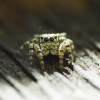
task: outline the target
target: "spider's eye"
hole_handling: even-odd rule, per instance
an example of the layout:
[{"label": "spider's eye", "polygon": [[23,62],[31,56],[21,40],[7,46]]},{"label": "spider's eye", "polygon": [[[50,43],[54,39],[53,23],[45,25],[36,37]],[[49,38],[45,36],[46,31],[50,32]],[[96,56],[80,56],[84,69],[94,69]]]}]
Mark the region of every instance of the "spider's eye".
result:
[{"label": "spider's eye", "polygon": [[52,37],[50,37],[50,41],[54,41],[54,38]]},{"label": "spider's eye", "polygon": [[43,39],[43,37],[40,38]]},{"label": "spider's eye", "polygon": [[47,42],[48,40],[47,36],[46,38],[45,36],[44,41]]}]

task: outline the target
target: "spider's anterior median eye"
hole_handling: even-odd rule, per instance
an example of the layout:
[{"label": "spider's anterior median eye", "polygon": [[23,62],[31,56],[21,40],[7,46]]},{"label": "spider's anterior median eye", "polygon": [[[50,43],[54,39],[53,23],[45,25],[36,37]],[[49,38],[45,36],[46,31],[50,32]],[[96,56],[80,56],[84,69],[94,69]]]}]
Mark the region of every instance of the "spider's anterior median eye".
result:
[{"label": "spider's anterior median eye", "polygon": [[47,42],[48,40],[47,36],[46,38],[45,36],[44,41]]},{"label": "spider's anterior median eye", "polygon": [[54,41],[54,38],[52,37],[50,37],[50,41]]}]

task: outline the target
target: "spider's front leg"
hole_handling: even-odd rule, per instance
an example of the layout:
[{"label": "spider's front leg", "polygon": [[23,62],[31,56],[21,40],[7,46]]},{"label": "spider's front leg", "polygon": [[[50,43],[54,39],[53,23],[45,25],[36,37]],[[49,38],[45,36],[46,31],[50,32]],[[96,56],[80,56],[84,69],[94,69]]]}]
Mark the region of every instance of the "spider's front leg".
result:
[{"label": "spider's front leg", "polygon": [[63,59],[65,52],[67,52],[69,57],[70,63],[71,64],[73,60],[72,49],[70,45],[70,42],[66,40],[65,40],[60,44],[59,49],[59,67],[62,68],[63,68]]},{"label": "spider's front leg", "polygon": [[69,40],[72,51],[72,54],[75,55],[75,47],[72,40],[71,39],[67,39],[68,42]]},{"label": "spider's front leg", "polygon": [[31,43],[29,47],[30,51],[29,49],[29,55],[30,57],[29,58],[31,66],[32,64],[33,57],[34,49],[36,53],[40,63],[42,69],[44,69],[44,68],[43,55],[40,48],[38,44],[32,43]]},{"label": "spider's front leg", "polygon": [[34,46],[35,52],[36,50],[37,56],[38,58],[42,69],[44,69],[44,65],[43,56],[40,46],[37,44],[35,44]]}]

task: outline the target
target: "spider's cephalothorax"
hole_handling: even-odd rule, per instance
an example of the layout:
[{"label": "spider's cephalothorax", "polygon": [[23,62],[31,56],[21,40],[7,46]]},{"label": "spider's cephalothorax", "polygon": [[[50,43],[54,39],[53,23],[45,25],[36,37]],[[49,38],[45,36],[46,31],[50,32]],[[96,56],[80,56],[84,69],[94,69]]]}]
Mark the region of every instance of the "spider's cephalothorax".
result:
[{"label": "spider's cephalothorax", "polygon": [[67,38],[66,37],[66,33],[57,33],[53,34],[55,33],[51,33],[49,34],[35,35],[33,39],[24,43],[24,45],[21,46],[20,49],[17,53],[21,52],[19,51],[23,49],[24,49],[24,47],[25,45],[29,45],[29,56],[30,64],[32,65],[33,56],[34,52],[36,53],[39,60],[40,64],[43,70],[45,68],[44,65],[43,56],[47,56],[49,54],[54,55],[58,55],[59,57],[59,67],[62,68],[63,68],[63,59],[64,55],[67,51],[68,55],[68,57],[70,62],[69,63],[71,64],[73,60],[74,48],[73,41]]},{"label": "spider's cephalothorax", "polygon": [[58,37],[54,34],[44,34],[40,36],[40,47],[43,55],[45,56],[49,54],[56,55],[58,55],[58,51],[59,45]]}]

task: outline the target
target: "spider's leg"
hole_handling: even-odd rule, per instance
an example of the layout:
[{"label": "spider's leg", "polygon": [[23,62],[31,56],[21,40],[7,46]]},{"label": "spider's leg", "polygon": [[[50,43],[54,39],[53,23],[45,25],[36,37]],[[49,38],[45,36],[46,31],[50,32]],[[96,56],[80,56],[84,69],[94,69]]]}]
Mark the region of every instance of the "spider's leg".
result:
[{"label": "spider's leg", "polygon": [[30,65],[34,64],[32,63],[34,50],[34,43],[31,43],[29,46],[29,57]]},{"label": "spider's leg", "polygon": [[17,54],[19,54],[25,47],[26,46],[30,44],[30,41],[26,41],[20,48],[16,53]]},{"label": "spider's leg", "polygon": [[64,52],[61,48],[59,51],[59,67],[62,68],[63,68],[63,62]]},{"label": "spider's leg", "polygon": [[73,55],[75,55],[75,47],[72,40],[71,39],[67,39],[70,43],[70,44],[72,51]]},{"label": "spider's leg", "polygon": [[37,54],[37,56],[38,58],[42,69],[44,69],[44,65],[43,56],[41,49],[38,44],[34,44],[34,48]]},{"label": "spider's leg", "polygon": [[63,68],[63,59],[65,52],[67,52],[69,57],[70,63],[71,64],[73,60],[72,50],[70,44],[70,42],[66,40],[63,40],[65,41],[61,43],[59,47],[59,67],[62,68]]},{"label": "spider's leg", "polygon": [[[68,62],[68,64],[72,64],[73,60],[73,58],[72,51],[68,51],[69,50],[69,46],[67,49],[67,50],[69,58],[70,62]],[[70,49],[71,49],[71,48],[70,47]]]},{"label": "spider's leg", "polygon": [[68,54],[69,60],[68,64],[72,64],[73,60],[73,50],[71,46],[72,46],[70,42],[67,40],[65,40],[66,47],[66,51]]}]

